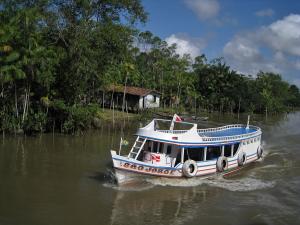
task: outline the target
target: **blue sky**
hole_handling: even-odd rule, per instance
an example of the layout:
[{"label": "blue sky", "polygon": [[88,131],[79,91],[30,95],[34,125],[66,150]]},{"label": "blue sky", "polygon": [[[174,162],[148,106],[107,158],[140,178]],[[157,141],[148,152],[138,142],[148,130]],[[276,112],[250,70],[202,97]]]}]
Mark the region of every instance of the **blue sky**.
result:
[{"label": "blue sky", "polygon": [[300,88],[300,0],[278,0],[274,1],[268,0],[184,0],[142,0],[142,3],[149,14],[149,18],[147,24],[138,27],[143,30],[149,30],[156,35],[165,40],[170,44],[177,43],[179,54],[189,53],[193,57],[200,54],[204,54],[210,59],[217,57],[224,57],[225,61],[234,69],[242,73],[255,75],[259,70],[275,72],[282,74],[283,78],[292,83],[297,84]]}]

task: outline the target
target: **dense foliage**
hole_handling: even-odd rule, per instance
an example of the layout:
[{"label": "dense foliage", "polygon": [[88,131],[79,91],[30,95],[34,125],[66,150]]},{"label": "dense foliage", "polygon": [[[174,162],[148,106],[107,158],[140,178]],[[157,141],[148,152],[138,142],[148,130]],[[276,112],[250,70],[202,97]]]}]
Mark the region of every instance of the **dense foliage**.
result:
[{"label": "dense foliage", "polygon": [[132,85],[160,90],[163,107],[183,107],[210,111],[231,112],[280,112],[289,107],[300,107],[300,94],[297,86],[288,84],[277,74],[260,72],[255,78],[236,73],[219,58],[209,62],[204,55],[192,60],[188,54],[182,57],[176,54],[176,45],[168,46],[166,42],[155,36],[150,32],[139,32],[135,27],[136,23],[146,23],[147,15],[139,0],[4,0],[0,0],[0,130],[17,132],[21,130],[33,132],[55,129],[65,132],[84,129],[98,112],[103,102],[110,98],[107,88],[113,84]]}]

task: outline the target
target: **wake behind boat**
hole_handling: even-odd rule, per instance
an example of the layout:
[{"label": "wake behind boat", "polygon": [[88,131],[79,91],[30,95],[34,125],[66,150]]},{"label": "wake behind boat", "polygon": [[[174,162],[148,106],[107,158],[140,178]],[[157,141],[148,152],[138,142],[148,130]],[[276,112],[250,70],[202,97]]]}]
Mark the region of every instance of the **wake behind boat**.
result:
[{"label": "wake behind boat", "polygon": [[263,153],[261,145],[261,138],[262,132],[259,127],[249,125],[249,118],[247,125],[237,124],[205,129],[198,129],[197,124],[185,122],[175,114],[172,120],[158,119],[153,119],[149,124],[142,128],[139,128],[136,134],[137,137],[128,155],[121,156],[121,143],[118,155],[115,150],[111,150],[113,164],[118,182],[126,181],[126,175],[135,174],[142,174],[162,177],[179,178],[188,178],[209,176],[218,173],[226,174],[249,163],[253,162],[261,158]]}]

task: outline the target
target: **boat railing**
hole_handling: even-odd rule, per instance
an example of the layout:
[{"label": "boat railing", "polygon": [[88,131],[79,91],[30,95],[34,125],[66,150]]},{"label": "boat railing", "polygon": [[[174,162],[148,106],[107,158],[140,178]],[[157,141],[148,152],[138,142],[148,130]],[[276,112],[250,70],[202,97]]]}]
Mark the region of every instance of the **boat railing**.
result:
[{"label": "boat railing", "polygon": [[[240,134],[228,136],[221,136],[217,137],[205,136],[206,133],[213,132],[221,131],[223,130],[235,128],[240,128],[245,127],[245,125],[239,124],[235,124],[233,125],[228,125],[220,127],[214,128],[200,129],[196,129],[200,137],[201,135],[202,140],[206,142],[224,141],[228,141],[244,139],[255,135],[259,132],[260,128],[253,126],[249,126],[249,128],[256,129],[256,131],[254,132],[244,134]],[[182,134],[188,131],[189,130],[156,130],[156,131],[164,133],[173,134]]]},{"label": "boat railing", "polygon": [[[228,136],[214,137],[210,137],[199,134],[201,137],[203,141],[207,142],[222,141],[226,141],[237,140],[247,138],[252,136],[256,134],[257,134],[258,130],[255,132],[253,132],[245,134],[236,135]],[[158,130],[156,131],[166,133],[173,134],[181,134],[187,132],[187,130]]]},{"label": "boat railing", "polygon": [[212,132],[224,130],[234,128],[241,128],[246,126],[242,124],[234,124],[232,125],[228,125],[220,127],[212,128],[201,129],[197,129],[197,132],[200,133]]},{"label": "boat railing", "polygon": [[245,134],[229,136],[213,137],[201,136],[203,141],[208,142],[223,141],[227,141],[238,140],[248,138],[257,134],[257,131],[255,132]]},{"label": "boat railing", "polygon": [[245,128],[245,125],[241,124],[234,124],[232,125],[228,125],[220,127],[215,128],[199,129],[197,130],[198,134],[202,137],[203,141],[209,142],[220,141],[227,141],[244,139],[252,136],[256,134],[260,129],[260,128],[253,126],[249,126],[249,128],[252,128],[257,130],[254,132],[244,134],[240,134],[228,136],[223,136],[215,137],[205,136],[205,133],[214,132],[230,129],[235,128]]},{"label": "boat railing", "polygon": [[189,130],[156,130],[156,131],[164,133],[175,134],[181,134],[186,132]]}]

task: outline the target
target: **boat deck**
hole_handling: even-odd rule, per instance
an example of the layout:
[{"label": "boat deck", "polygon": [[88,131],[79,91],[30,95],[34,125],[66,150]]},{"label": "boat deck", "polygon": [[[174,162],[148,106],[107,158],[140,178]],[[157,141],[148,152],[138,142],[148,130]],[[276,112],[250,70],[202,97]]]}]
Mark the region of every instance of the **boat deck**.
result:
[{"label": "boat deck", "polygon": [[248,129],[244,127],[231,127],[233,128],[229,128],[222,130],[211,131],[205,132],[198,132],[200,136],[213,137],[233,136],[240,135],[249,134],[253,133],[257,131],[257,129],[249,128]]},{"label": "boat deck", "polygon": [[[137,135],[143,136],[148,138],[152,138],[179,143],[190,143],[194,144],[197,143],[201,144],[206,143],[210,144],[215,143],[231,142],[238,141],[254,137],[261,135],[261,129],[258,127],[250,125],[249,126],[241,124],[235,124],[212,128],[201,129],[197,129],[197,123],[181,122],[176,122],[179,123],[189,125],[189,128],[184,130],[167,129],[165,130],[159,129],[155,129],[155,123],[158,121],[162,121],[171,123],[171,120],[155,119],[144,128],[140,128]],[[180,137],[180,141],[173,141],[177,138]],[[177,135],[174,137],[171,135]]]}]

